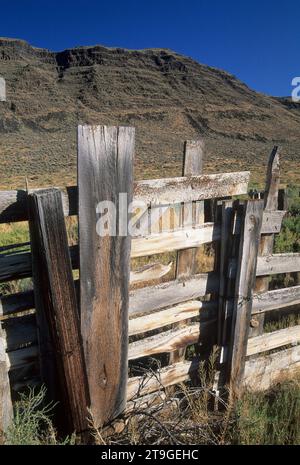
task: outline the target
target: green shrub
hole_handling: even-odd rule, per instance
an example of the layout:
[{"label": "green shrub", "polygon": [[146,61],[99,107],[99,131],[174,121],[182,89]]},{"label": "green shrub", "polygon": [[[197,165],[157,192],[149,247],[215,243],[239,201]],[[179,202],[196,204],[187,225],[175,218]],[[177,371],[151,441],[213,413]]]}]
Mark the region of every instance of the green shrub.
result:
[{"label": "green shrub", "polygon": [[51,418],[53,412],[54,404],[45,405],[45,400],[46,390],[44,386],[38,390],[30,389],[27,394],[20,394],[20,400],[15,404],[14,413],[14,418],[12,423],[6,432],[5,441],[6,445],[41,445],[72,444],[74,443],[74,437],[67,437],[64,442],[59,442],[54,428],[52,423]]},{"label": "green shrub", "polygon": [[238,419],[235,427],[234,442],[239,444],[252,445],[256,444],[265,445],[269,444],[274,445],[293,445],[300,444],[300,377],[299,375],[294,378],[278,384],[266,393],[246,393],[243,397],[238,406]]}]

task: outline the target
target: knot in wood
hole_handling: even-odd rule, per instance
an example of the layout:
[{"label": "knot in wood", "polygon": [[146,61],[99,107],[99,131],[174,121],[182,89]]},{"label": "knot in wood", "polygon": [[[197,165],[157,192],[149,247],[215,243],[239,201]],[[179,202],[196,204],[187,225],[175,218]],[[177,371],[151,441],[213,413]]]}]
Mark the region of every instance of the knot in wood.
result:
[{"label": "knot in wood", "polygon": [[250,320],[250,326],[253,328],[257,328],[259,325],[259,321],[257,319],[253,318]]}]

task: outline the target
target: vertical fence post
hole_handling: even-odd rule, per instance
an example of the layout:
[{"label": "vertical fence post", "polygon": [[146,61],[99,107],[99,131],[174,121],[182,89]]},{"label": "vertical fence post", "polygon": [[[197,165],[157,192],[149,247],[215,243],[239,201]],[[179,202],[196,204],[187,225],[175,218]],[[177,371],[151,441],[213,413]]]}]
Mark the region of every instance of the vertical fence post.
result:
[{"label": "vertical fence post", "polygon": [[[91,400],[91,408],[96,426],[101,426],[121,413],[125,409],[128,369],[128,312],[131,239],[127,232],[120,232],[119,216],[123,214],[132,200],[133,180],[134,128],[97,126],[78,126],[78,162],[80,282],[81,325]],[[115,211],[117,217],[115,235],[98,235],[96,227],[100,211],[105,215],[105,208],[97,205],[102,201],[112,202],[108,207]],[[118,197],[122,193],[128,194],[126,199],[122,205]]]},{"label": "vertical fence post", "polygon": [[[278,197],[280,178],[280,161],[279,157],[280,153],[279,147],[275,146],[272,151],[269,157],[266,178],[264,197],[264,209],[268,211],[273,211],[278,209]],[[266,256],[273,253],[274,239],[274,234],[265,234],[260,237],[259,254],[261,256]],[[260,315],[256,315],[252,322],[250,330],[249,337],[257,336],[263,334],[263,328],[265,316],[263,313]],[[269,288],[269,277],[259,277],[256,279],[255,292],[257,293],[266,292]]]},{"label": "vertical fence post", "polygon": [[[184,151],[184,157],[183,176],[194,175],[201,175],[203,167],[204,143],[203,139],[195,141],[189,140],[185,142]],[[196,255],[197,249],[193,248],[182,250],[177,252],[176,269],[176,279],[185,278],[189,278],[194,272],[196,260]],[[181,215],[183,226],[185,221],[190,221],[191,217],[199,224],[204,222],[204,202],[202,201],[189,204],[182,207]],[[180,361],[184,359],[185,349],[180,349],[170,353],[169,363],[172,364]],[[190,215],[194,208],[194,214]],[[187,324],[184,321],[182,325]]]},{"label": "vertical fence post", "polygon": [[28,196],[28,200],[30,220],[30,230],[32,247],[34,290],[37,313],[43,314],[48,326],[55,357],[57,372],[56,379],[60,387],[61,401],[66,422],[66,426],[70,432],[82,433],[87,430],[87,423],[89,399],[82,344],[80,330],[79,315],[70,258],[60,190],[50,189],[33,193]]},{"label": "vertical fence post", "polygon": [[263,201],[259,200],[250,200],[244,203],[244,212],[241,227],[239,250],[238,260],[236,270],[236,275],[235,292],[233,306],[231,336],[229,347],[228,359],[229,381],[230,390],[233,397],[237,397],[241,392],[248,338],[252,306],[252,295],[255,282],[257,258],[263,210]]},{"label": "vertical fence post", "polygon": [[6,100],[6,83],[4,78],[0,76],[0,102],[5,102]]},{"label": "vertical fence post", "polygon": [[218,308],[217,343],[220,350],[219,359],[219,369],[216,374],[214,388],[217,395],[222,397],[227,394],[225,388],[227,381],[228,372],[227,365],[231,332],[232,310],[232,304],[235,293],[235,275],[232,271],[232,263],[237,262],[239,253],[240,236],[236,230],[236,226],[241,223],[244,210],[244,206],[237,200],[227,200],[222,202],[221,219],[221,233],[220,250],[219,271],[220,281],[219,285]]},{"label": "vertical fence post", "polygon": [[[8,371],[9,369],[8,364],[8,360],[6,352],[6,339],[5,332],[2,327],[0,322],[0,444],[3,444],[4,434],[11,422],[13,417],[13,412],[11,396],[9,378]],[[2,314],[2,309],[1,298],[0,301],[0,317]]]}]

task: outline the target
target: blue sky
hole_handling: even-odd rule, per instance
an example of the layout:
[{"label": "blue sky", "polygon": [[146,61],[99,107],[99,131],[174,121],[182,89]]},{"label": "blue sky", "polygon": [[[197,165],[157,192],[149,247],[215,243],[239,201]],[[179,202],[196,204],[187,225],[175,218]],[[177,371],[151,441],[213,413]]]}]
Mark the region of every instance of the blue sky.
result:
[{"label": "blue sky", "polygon": [[129,0],[125,1],[77,0],[70,1],[0,0],[0,36],[25,39],[35,46],[58,50],[81,45],[91,45],[98,44],[136,49],[145,48],[169,48],[209,65],[224,69],[232,73],[245,82],[253,89],[273,95],[290,95],[292,90],[291,81],[293,77],[300,76],[300,0],[284,1],[244,0],[210,0],[160,0]]}]

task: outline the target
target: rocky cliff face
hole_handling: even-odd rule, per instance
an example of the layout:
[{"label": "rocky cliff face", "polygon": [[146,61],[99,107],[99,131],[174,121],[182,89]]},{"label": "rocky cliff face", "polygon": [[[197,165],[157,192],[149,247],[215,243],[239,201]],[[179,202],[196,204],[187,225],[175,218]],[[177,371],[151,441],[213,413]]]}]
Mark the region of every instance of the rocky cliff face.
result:
[{"label": "rocky cliff face", "polygon": [[7,101],[0,104],[0,164],[2,168],[2,186],[11,182],[24,185],[24,176],[28,177],[31,184],[73,182],[76,175],[76,127],[78,123],[132,125],[137,129],[136,177],[141,178],[180,174],[183,141],[188,138],[205,137],[207,144],[206,171],[229,171],[253,168],[259,176],[262,172],[261,167],[265,162],[269,151],[275,143],[283,146],[285,177],[295,173],[300,157],[300,106],[287,99],[277,99],[254,92],[233,76],[223,71],[203,65],[169,50],[152,49],[136,51],[98,46],[76,48],[58,52],[35,48],[23,41],[2,38],[0,42],[0,75],[6,79],[7,91]]}]

